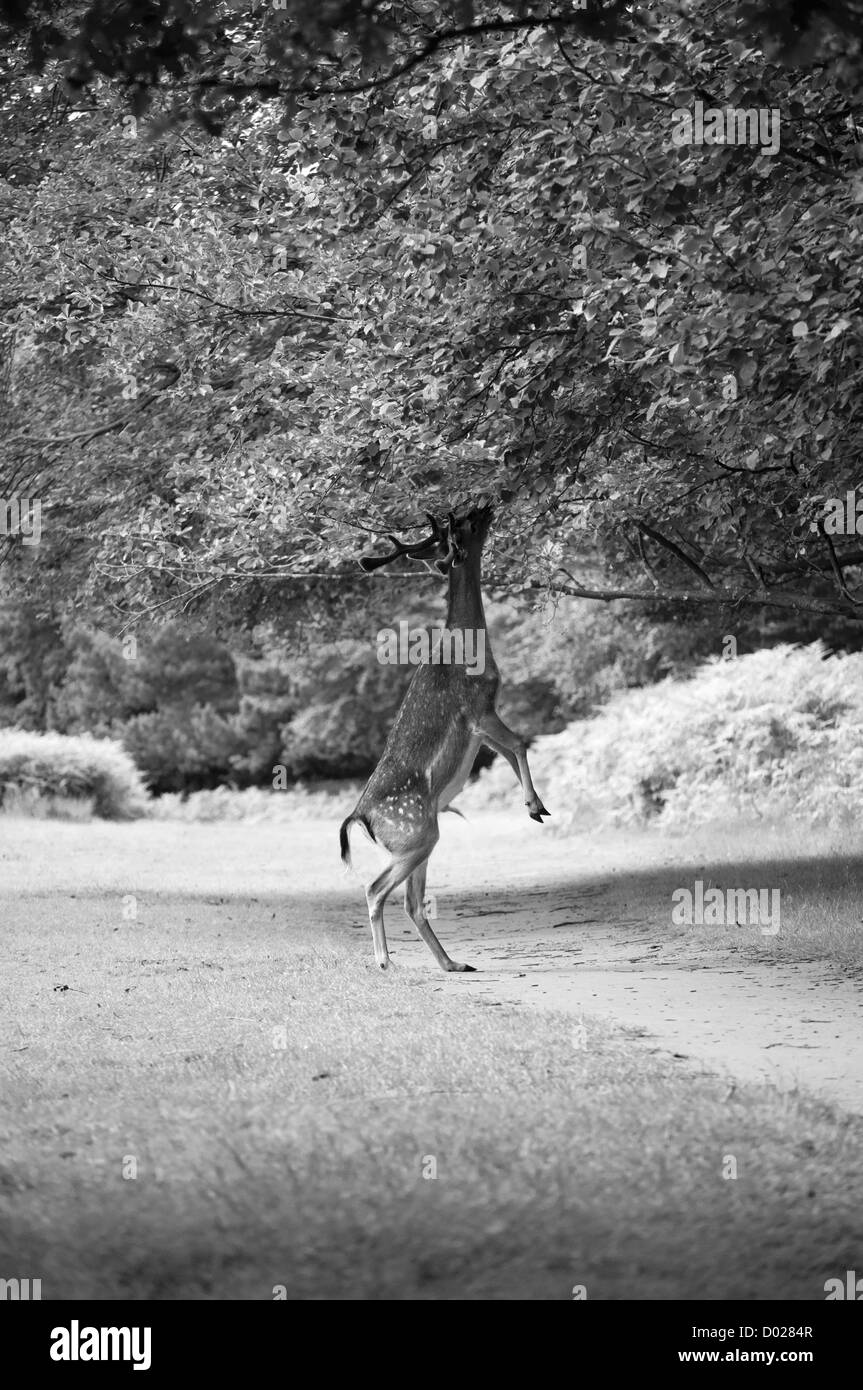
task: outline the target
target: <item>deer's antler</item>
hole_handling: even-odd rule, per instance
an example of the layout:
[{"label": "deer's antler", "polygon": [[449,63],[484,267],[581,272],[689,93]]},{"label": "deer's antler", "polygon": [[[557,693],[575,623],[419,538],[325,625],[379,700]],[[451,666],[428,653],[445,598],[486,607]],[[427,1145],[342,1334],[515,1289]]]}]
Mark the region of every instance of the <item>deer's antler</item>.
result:
[{"label": "deer's antler", "polygon": [[[427,517],[432,529],[432,534],[419,542],[407,543],[401,542],[396,536],[389,534],[387,538],[394,548],[387,556],[365,556],[360,558],[359,563],[364,572],[369,573],[380,568],[405,555],[413,559],[421,559],[431,558],[437,547],[448,542],[452,548],[450,529],[445,529],[439,521],[431,514],[427,513]],[[443,562],[437,561],[438,566]]]}]

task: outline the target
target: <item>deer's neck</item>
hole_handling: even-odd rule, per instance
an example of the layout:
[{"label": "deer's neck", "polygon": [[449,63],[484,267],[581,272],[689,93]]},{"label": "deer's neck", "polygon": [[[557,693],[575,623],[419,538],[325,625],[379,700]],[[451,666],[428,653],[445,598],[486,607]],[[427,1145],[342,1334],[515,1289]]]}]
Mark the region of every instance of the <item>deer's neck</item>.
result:
[{"label": "deer's neck", "polygon": [[481,587],[480,564],[479,560],[451,569],[449,576],[449,590],[447,620],[447,626],[450,630],[461,629],[486,630],[486,621],[483,606]]}]

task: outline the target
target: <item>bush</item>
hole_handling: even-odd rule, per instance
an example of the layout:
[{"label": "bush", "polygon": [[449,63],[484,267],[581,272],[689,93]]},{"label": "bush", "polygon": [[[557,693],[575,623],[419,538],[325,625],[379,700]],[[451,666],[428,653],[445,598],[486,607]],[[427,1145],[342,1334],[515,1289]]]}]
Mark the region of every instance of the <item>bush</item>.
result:
[{"label": "bush", "polygon": [[22,789],[15,787],[8,787],[4,796],[0,810],[4,815],[34,819],[52,819],[82,822],[88,821],[93,817],[94,809],[93,797],[70,797],[46,795],[33,787]]},{"label": "bush", "polygon": [[118,743],[86,735],[68,736],[55,733],[40,734],[16,729],[0,729],[0,804],[7,810],[22,810],[41,801],[56,807],[58,799],[91,800],[94,814],[109,819],[125,819],[146,814],[147,795],[141,777],[132,759]]},{"label": "bush", "polygon": [[[728,661],[714,660],[700,667],[689,680],[667,680],[646,689],[619,692],[595,717],[571,725],[562,733],[538,739],[530,752],[531,768],[539,793],[550,808],[557,828],[567,831],[589,826],[640,825],[652,822],[674,830],[721,819],[802,819],[813,825],[859,824],[863,807],[863,653],[828,657],[820,643],[805,647],[780,646]],[[464,796],[463,807],[508,805],[520,794],[513,789],[511,769],[499,760]]]},{"label": "bush", "polygon": [[171,792],[195,790],[216,785],[228,776],[230,758],[241,750],[241,741],[231,723],[210,706],[195,705],[190,708],[172,707],[137,715],[118,730],[125,748],[154,791]]},{"label": "bush", "polygon": [[312,788],[299,783],[284,792],[256,787],[233,789],[221,787],[193,792],[188,795],[166,794],[153,799],[149,812],[152,819],[192,822],[230,821],[252,823],[292,823],[316,819],[338,822],[354,808],[360,791],[360,783],[337,781],[317,784]]}]

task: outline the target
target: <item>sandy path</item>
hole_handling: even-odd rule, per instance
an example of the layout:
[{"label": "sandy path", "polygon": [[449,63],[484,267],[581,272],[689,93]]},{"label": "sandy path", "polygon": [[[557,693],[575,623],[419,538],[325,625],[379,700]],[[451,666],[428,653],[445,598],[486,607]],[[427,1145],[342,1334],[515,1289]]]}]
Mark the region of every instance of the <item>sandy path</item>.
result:
[{"label": "sandy path", "polygon": [[[756,960],[731,934],[672,927],[667,889],[656,882],[655,866],[645,861],[643,881],[629,870],[621,878],[603,847],[544,836],[530,821],[507,817],[481,819],[468,826],[446,820],[429,879],[438,915],[433,925],[452,956],[478,967],[475,975],[439,976],[442,989],[467,989],[490,1005],[505,1002],[538,1008],[556,1008],[573,1015],[574,1039],[589,1047],[589,1016],[600,1016],[624,1026],[647,1047],[734,1078],[769,1082],[780,1089],[798,1089],[863,1114],[863,990],[828,964],[772,961],[770,941],[757,944],[766,959]],[[394,902],[388,908],[388,933],[396,964],[435,969],[424,947],[409,934]],[[525,863],[529,846],[531,868],[512,871]]]}]

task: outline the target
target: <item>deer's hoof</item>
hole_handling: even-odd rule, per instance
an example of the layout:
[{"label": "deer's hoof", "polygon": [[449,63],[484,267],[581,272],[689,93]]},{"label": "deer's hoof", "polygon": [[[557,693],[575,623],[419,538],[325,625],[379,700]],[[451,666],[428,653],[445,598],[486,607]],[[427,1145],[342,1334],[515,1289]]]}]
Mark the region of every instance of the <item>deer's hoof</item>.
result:
[{"label": "deer's hoof", "polygon": [[536,811],[530,813],[530,818],[541,824],[543,816],[550,817],[550,814],[541,803],[539,807]]},{"label": "deer's hoof", "polygon": [[447,969],[451,971],[476,973],[476,968],[469,965],[456,962],[451,962]]}]

